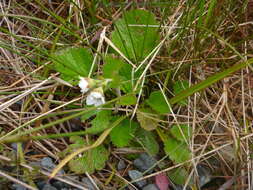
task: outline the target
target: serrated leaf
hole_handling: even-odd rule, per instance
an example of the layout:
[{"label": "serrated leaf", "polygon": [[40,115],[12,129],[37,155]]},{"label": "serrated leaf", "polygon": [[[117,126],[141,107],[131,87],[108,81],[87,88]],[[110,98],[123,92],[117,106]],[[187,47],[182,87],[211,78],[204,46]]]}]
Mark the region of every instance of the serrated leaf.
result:
[{"label": "serrated leaf", "polygon": [[188,172],[183,168],[176,168],[174,169],[169,171],[168,174],[168,175],[172,181],[176,184],[180,185],[184,185],[189,176]]},{"label": "serrated leaf", "polygon": [[[171,129],[170,130],[170,131],[173,136],[174,137],[178,140],[186,143],[185,140],[189,141],[191,136],[192,136],[192,128],[187,126],[188,125],[173,125]],[[181,131],[180,130],[181,127]],[[182,133],[180,132],[182,131]]]},{"label": "serrated leaf", "polygon": [[138,134],[137,138],[139,142],[140,140],[141,145],[144,146],[145,150],[150,154],[152,155],[156,155],[159,151],[159,146],[153,133],[149,131],[143,130],[145,129],[140,128],[137,133]]},{"label": "serrated leaf", "polygon": [[118,147],[122,147],[127,146],[132,139],[133,139],[134,135],[134,133],[138,125],[137,123],[129,120],[130,119],[126,119],[123,121],[117,126],[113,128],[110,134],[110,137],[113,144]]},{"label": "serrated leaf", "polygon": [[148,11],[144,10],[132,10],[123,14],[123,18],[120,19],[115,22],[115,28],[112,34],[112,42],[118,47],[121,52],[129,58],[137,61],[141,60],[149,54],[157,44],[159,38],[158,27],[154,27],[149,25],[154,25],[158,26],[159,25],[155,18],[154,14]]},{"label": "serrated leaf", "polygon": [[169,113],[170,111],[169,107],[161,91],[155,91],[151,93],[149,97],[146,101],[149,106],[153,109],[159,113],[164,114]]},{"label": "serrated leaf", "polygon": [[101,132],[110,127],[110,122],[112,118],[111,113],[111,111],[109,110],[103,110],[99,112],[98,112],[95,118],[91,122],[92,126],[90,128],[86,129],[86,132],[89,134],[96,134]]},{"label": "serrated leaf", "polygon": [[[189,86],[189,85],[188,81],[184,80],[182,81],[176,81],[173,86],[173,91],[175,95],[179,94],[180,92],[188,88]],[[180,101],[177,103],[180,105],[187,105],[187,99],[184,99]]]},{"label": "serrated leaf", "polygon": [[173,138],[168,138],[164,143],[164,149],[166,154],[169,155],[170,159],[176,163],[181,163],[190,159],[191,158],[191,154],[186,144],[182,142],[178,141],[177,140]]},{"label": "serrated leaf", "polygon": [[135,95],[126,95],[128,96],[121,97],[119,101],[118,100],[118,104],[124,106],[136,104],[137,100],[137,99]]},{"label": "serrated leaf", "polygon": [[103,74],[104,78],[110,78],[114,80],[108,85],[112,88],[120,87],[120,89],[126,93],[132,92],[132,85],[131,81],[132,77],[138,78],[140,75],[141,74],[140,71],[134,73],[134,76],[132,76],[132,69],[133,69],[131,65],[126,63],[121,59],[119,58],[113,57],[113,55],[107,55],[105,62],[106,62],[103,67]]},{"label": "serrated leaf", "polygon": [[111,55],[107,55],[105,59],[105,63],[106,62],[103,66],[103,74],[104,78],[109,78],[113,80],[109,85],[113,88],[119,87],[120,84],[122,80],[122,78],[119,74],[120,69],[122,68],[124,64],[126,64],[123,60],[116,58],[112,57]]},{"label": "serrated leaf", "polygon": [[109,153],[103,145],[101,145],[97,147],[87,151],[88,152],[85,152],[79,157],[72,159],[68,164],[70,170],[78,174],[82,174],[86,172],[90,173],[91,174],[95,172],[95,170],[100,170],[104,168],[105,166],[106,161],[108,160],[109,154]]},{"label": "serrated leaf", "polygon": [[52,56],[52,60],[54,65],[55,70],[56,70],[61,73],[61,78],[73,84],[74,80],[79,80],[77,76],[81,76],[85,77],[88,76],[92,63],[93,58],[89,50],[85,48],[70,48],[64,50],[57,53]]},{"label": "serrated leaf", "polygon": [[141,127],[146,130],[149,131],[156,129],[158,125],[158,121],[155,119],[157,119],[155,115],[153,114],[151,114],[151,110],[146,108],[144,109],[145,108],[137,110],[137,119],[140,124]]}]

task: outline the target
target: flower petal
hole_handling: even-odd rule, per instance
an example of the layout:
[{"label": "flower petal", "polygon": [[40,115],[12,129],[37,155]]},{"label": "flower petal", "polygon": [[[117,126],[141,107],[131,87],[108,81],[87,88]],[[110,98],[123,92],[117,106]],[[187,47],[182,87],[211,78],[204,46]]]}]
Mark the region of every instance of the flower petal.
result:
[{"label": "flower petal", "polygon": [[93,91],[87,96],[86,100],[86,104],[89,105],[93,105],[97,106],[101,105],[105,103],[105,99],[102,93],[101,92]]},{"label": "flower petal", "polygon": [[90,89],[88,88],[89,84],[88,81],[84,78],[83,77],[79,77],[80,79],[79,84],[78,84],[81,89],[82,94],[83,93],[85,93]]}]

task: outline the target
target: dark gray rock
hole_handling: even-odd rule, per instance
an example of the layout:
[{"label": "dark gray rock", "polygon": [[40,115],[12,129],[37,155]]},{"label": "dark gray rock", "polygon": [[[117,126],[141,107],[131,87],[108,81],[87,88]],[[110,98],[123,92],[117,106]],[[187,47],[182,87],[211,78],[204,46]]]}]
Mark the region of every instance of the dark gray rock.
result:
[{"label": "dark gray rock", "polygon": [[45,158],[41,159],[41,166],[43,167],[51,170],[55,168],[56,165],[54,164],[52,159],[49,157],[43,157]]},{"label": "dark gray rock", "polygon": [[43,189],[43,187],[48,183],[46,181],[40,180],[42,181],[38,181],[36,184],[38,189]]},{"label": "dark gray rock", "polygon": [[13,184],[12,187],[14,190],[26,190],[28,189],[23,186],[19,184]]},{"label": "dark gray rock", "polygon": [[84,179],[83,177],[81,181],[85,184],[87,189],[92,190],[96,190],[95,186],[93,184],[88,177],[84,177]]},{"label": "dark gray rock", "polygon": [[199,179],[199,186],[202,187],[206,184],[211,181],[211,176],[210,172],[211,173],[209,169],[203,166],[199,165],[198,164],[197,168]]},{"label": "dark gray rock", "polygon": [[52,183],[52,186],[56,187],[57,189],[70,188],[71,186],[61,181],[56,181]]},{"label": "dark gray rock", "polygon": [[58,189],[49,184],[46,184],[43,188],[42,190],[56,190]]},{"label": "dark gray rock", "polygon": [[143,190],[159,190],[159,188],[154,184],[148,184],[150,185],[146,185],[146,186],[141,189]]},{"label": "dark gray rock", "polygon": [[[41,163],[40,164],[42,165],[40,166],[49,170],[53,170],[56,166],[53,161],[50,157],[43,157],[45,158],[41,159]],[[56,174],[61,175],[63,175],[65,173],[63,169],[62,169]]]},{"label": "dark gray rock", "polygon": [[[129,169],[128,174],[131,179],[131,180],[135,180],[140,178],[144,176],[143,175],[140,171],[136,170],[130,170]],[[134,183],[139,187],[142,187],[146,185],[147,183],[147,181],[146,180],[142,180]]]},{"label": "dark gray rock", "polygon": [[14,151],[17,151],[17,143],[11,143],[11,147],[12,147]]},{"label": "dark gray rock", "polygon": [[148,170],[148,173],[150,173],[154,170],[149,168],[151,168],[155,165],[156,161],[155,159],[146,153],[142,153],[139,157],[140,158],[135,159],[133,163],[134,165],[139,171],[144,172]]},{"label": "dark gray rock", "polygon": [[122,170],[126,168],[126,165],[124,161],[122,160],[121,159],[118,163],[117,168],[118,170]]}]

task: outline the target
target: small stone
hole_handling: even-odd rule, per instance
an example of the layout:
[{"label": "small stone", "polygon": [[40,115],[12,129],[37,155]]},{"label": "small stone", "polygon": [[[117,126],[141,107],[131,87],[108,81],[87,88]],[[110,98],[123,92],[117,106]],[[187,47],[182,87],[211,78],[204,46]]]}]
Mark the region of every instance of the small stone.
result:
[{"label": "small stone", "polygon": [[51,184],[58,189],[68,188],[71,187],[71,186],[61,181],[56,181]]},{"label": "small stone", "polygon": [[126,168],[126,165],[124,161],[122,160],[121,159],[118,163],[117,168],[118,170],[122,170]]},{"label": "small stone", "polygon": [[41,166],[43,167],[51,170],[55,168],[56,165],[54,164],[52,159],[49,157],[44,157],[41,161]]},{"label": "small stone", "polygon": [[141,189],[144,190],[159,190],[159,188],[154,184],[150,184],[148,185]]},{"label": "small stone", "polygon": [[11,147],[12,147],[14,151],[17,151],[17,143],[11,143]]},{"label": "small stone", "polygon": [[83,179],[82,177],[82,182],[85,184],[87,189],[92,190],[96,190],[95,186],[93,184],[88,177],[84,177]]},{"label": "small stone", "polygon": [[[53,160],[49,157],[44,157],[41,161],[41,163],[40,163],[42,167],[47,168],[49,170],[53,170],[56,166],[53,162]],[[56,174],[59,175],[63,175],[65,173],[63,169],[62,169]]]},{"label": "small stone", "polygon": [[43,188],[47,183],[48,182],[41,180],[43,181],[38,181],[36,184],[37,188],[39,189],[43,189]]},{"label": "small stone", "polygon": [[209,169],[203,166],[199,165],[198,164],[197,169],[199,177],[199,186],[202,187],[206,184],[211,181],[211,176],[210,172],[211,174],[210,170],[207,170]]},{"label": "small stone", "polygon": [[135,159],[133,163],[136,168],[142,172],[144,172],[148,170],[149,172],[147,173],[150,173],[154,170],[149,168],[151,168],[155,165],[156,161],[156,160],[146,153],[142,153],[139,157],[140,158]]},{"label": "small stone", "polygon": [[58,189],[49,184],[46,184],[43,188],[42,190],[56,190]]},{"label": "small stone", "polygon": [[12,186],[14,190],[26,190],[28,189],[23,186],[19,184],[13,184]]},{"label": "small stone", "polygon": [[[130,170],[129,169],[128,174],[131,179],[131,180],[135,180],[140,178],[143,177],[143,174],[137,170]],[[139,181],[135,182],[135,183],[138,187],[142,187],[146,185],[147,183],[147,181],[146,180],[143,180]]]}]

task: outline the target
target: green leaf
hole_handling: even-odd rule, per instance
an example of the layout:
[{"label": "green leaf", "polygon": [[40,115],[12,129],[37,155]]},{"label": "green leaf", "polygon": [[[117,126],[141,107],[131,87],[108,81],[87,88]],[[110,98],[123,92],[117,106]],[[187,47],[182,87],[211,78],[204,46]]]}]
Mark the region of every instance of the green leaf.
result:
[{"label": "green leaf", "polygon": [[168,175],[172,181],[176,184],[180,185],[184,185],[189,176],[188,171],[187,173],[186,169],[182,168],[176,168],[174,169],[169,171],[168,174]]},{"label": "green leaf", "polygon": [[[138,61],[142,60],[145,57],[151,52],[158,42],[159,38],[158,28],[153,25],[159,26],[158,22],[155,19],[155,15],[152,13],[145,10],[131,10],[123,14],[123,18],[116,21],[115,24],[115,28],[113,32],[111,37],[114,44],[118,47],[121,52],[129,58]],[[152,24],[153,26],[148,26]]]},{"label": "green leaf", "polygon": [[[132,66],[129,64],[125,63],[122,59],[114,57],[112,56],[114,55],[107,55],[105,59],[105,63],[106,62],[103,67],[103,74],[104,78],[110,78],[114,80],[108,85],[112,88],[120,87],[120,89],[124,91],[126,93],[132,92],[132,85],[131,81],[132,77]],[[140,72],[136,72],[138,73],[135,73],[135,77],[139,78]]]},{"label": "green leaf", "polygon": [[124,106],[136,104],[137,100],[136,96],[134,95],[128,95],[121,97],[119,101],[118,100],[118,104]]},{"label": "green leaf", "polygon": [[119,74],[119,72],[123,65],[126,64],[123,60],[116,58],[112,57],[111,55],[107,55],[105,59],[106,64],[103,65],[103,74],[104,78],[109,78],[113,80],[110,84],[109,84],[111,88],[114,88],[119,87],[120,84],[122,80],[122,78]]},{"label": "green leaf", "polygon": [[110,134],[110,137],[113,144],[118,147],[123,147],[128,145],[131,139],[132,140],[134,136],[134,133],[138,125],[138,123],[130,121],[129,119],[126,119],[123,121],[117,126],[113,128]]},{"label": "green leaf", "polygon": [[78,80],[78,76],[80,76],[87,77],[89,72],[91,68],[93,58],[89,50],[85,48],[70,48],[64,50],[57,53],[52,56],[53,60],[52,59],[54,66],[55,70],[56,70],[61,73],[61,77],[65,80],[69,82],[74,82],[74,80]]},{"label": "green leaf", "polygon": [[170,159],[176,163],[181,163],[190,159],[191,158],[191,154],[186,144],[182,142],[178,141],[177,140],[173,138],[168,138],[164,143],[164,149],[166,154],[169,155]]},{"label": "green leaf", "polygon": [[140,124],[141,127],[146,130],[149,131],[156,129],[158,125],[158,121],[156,119],[158,118],[153,114],[151,114],[151,110],[146,108],[144,110],[144,108],[142,109],[138,109],[137,112],[137,119]]},{"label": "green leaf", "polygon": [[[90,174],[94,172],[96,170],[100,170],[104,168],[105,167],[105,163],[108,159],[109,155],[109,153],[106,148],[102,145],[87,151],[83,153],[79,156],[71,160],[68,164],[70,170],[78,174],[82,174],[86,172],[90,173]],[[59,154],[59,156],[64,157],[68,154],[71,153],[76,150],[86,146],[88,145],[84,139],[83,137],[77,136],[74,136],[70,137],[70,142],[72,142],[64,151]],[[90,144],[94,143],[91,140]]]},{"label": "green leaf", "polygon": [[110,127],[111,119],[112,119],[111,112],[110,110],[103,110],[99,112],[98,112],[95,118],[91,122],[92,126],[90,128],[86,129],[87,133],[90,134],[96,134],[101,132]]},{"label": "green leaf", "polygon": [[137,134],[137,138],[138,140],[147,152],[151,155],[156,155],[159,151],[159,144],[158,144],[154,135],[152,132],[144,130],[145,129],[140,128],[136,134]]},{"label": "green leaf", "polygon": [[159,113],[164,114],[169,113],[170,111],[169,107],[161,91],[155,91],[151,93],[149,97],[146,101],[149,106],[153,109]]},{"label": "green leaf", "polygon": [[[179,141],[185,142],[186,144],[185,139],[188,141],[189,141],[191,136],[192,136],[192,128],[187,126],[188,125],[174,125],[170,130],[170,131],[173,136],[174,137]],[[181,127],[181,131],[180,130]],[[182,133],[180,132],[182,131]]]},{"label": "green leaf", "polygon": [[[185,81],[176,81],[173,86],[173,91],[175,95],[179,94],[180,92],[188,88],[189,88],[189,84],[188,81],[184,80]],[[180,101],[179,100],[178,104],[183,105],[187,105],[187,99],[184,99]]]},{"label": "green leaf", "polygon": [[[90,174],[94,173],[96,169],[97,170],[100,170],[104,168],[105,166],[106,161],[108,160],[109,154],[109,153],[106,148],[102,145],[92,149],[85,152],[79,157],[72,159],[68,164],[70,170],[78,174],[82,174],[86,172],[87,172]],[[85,142],[84,145],[83,145],[78,148],[85,146]]]}]

